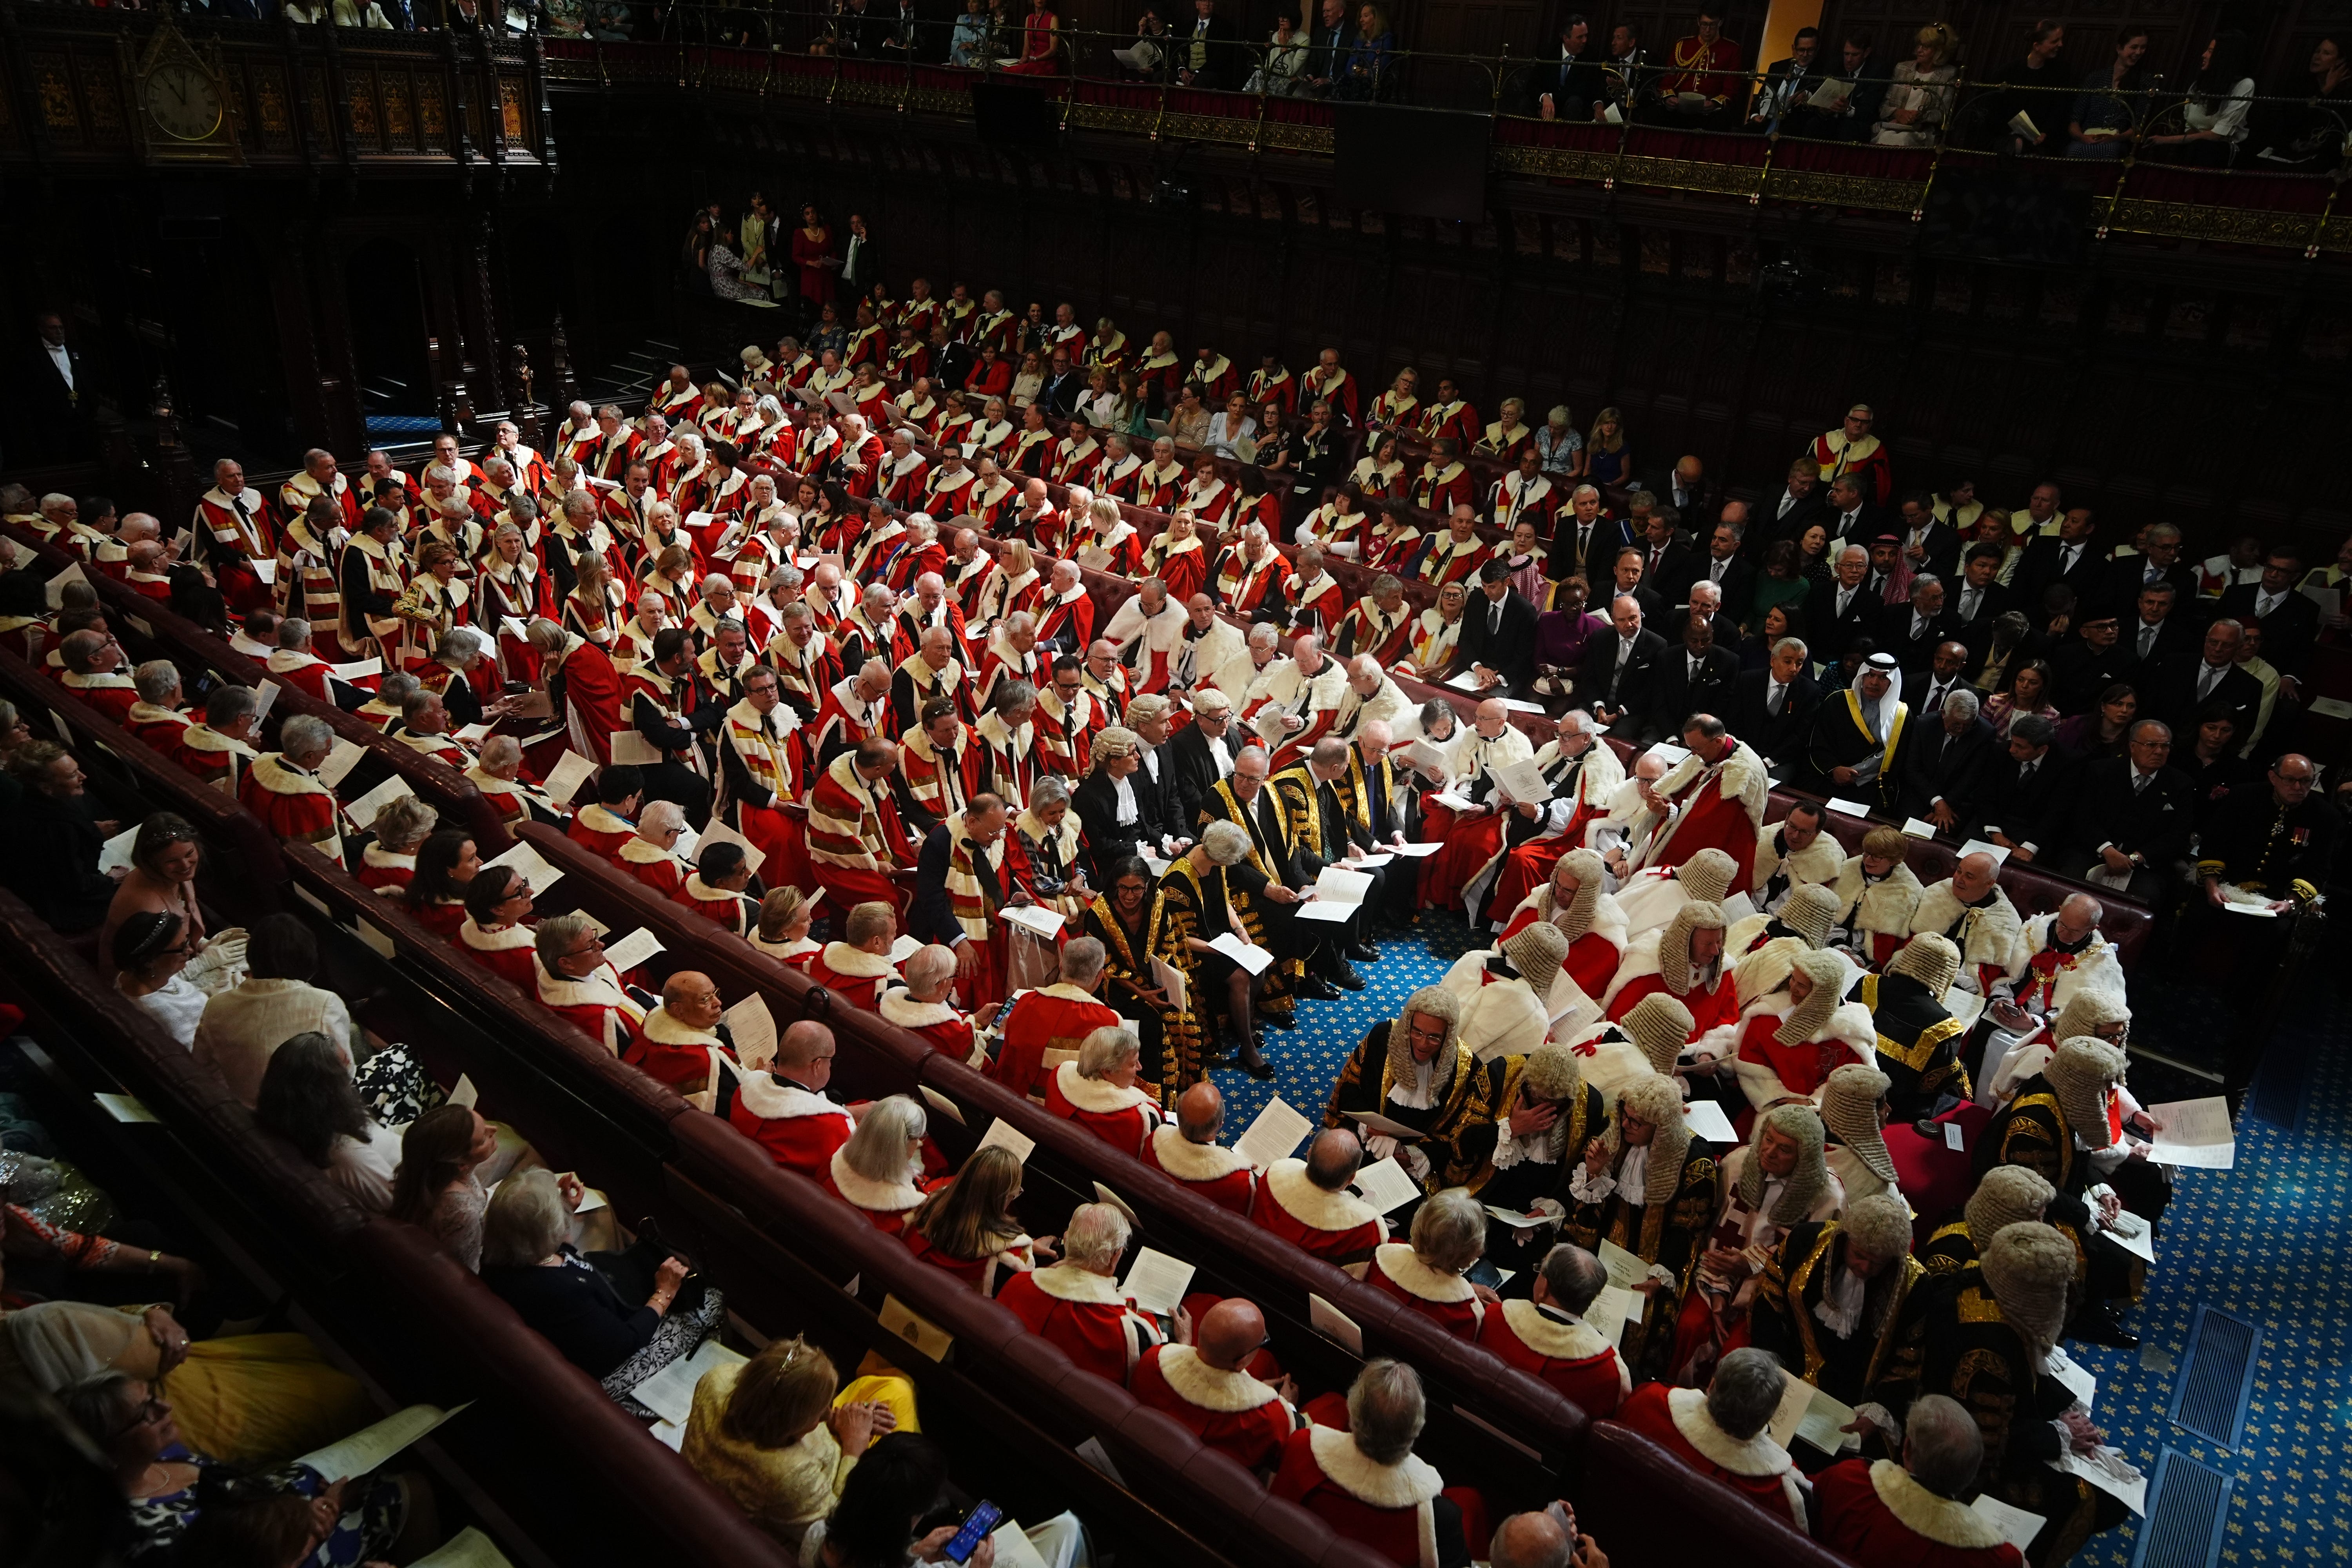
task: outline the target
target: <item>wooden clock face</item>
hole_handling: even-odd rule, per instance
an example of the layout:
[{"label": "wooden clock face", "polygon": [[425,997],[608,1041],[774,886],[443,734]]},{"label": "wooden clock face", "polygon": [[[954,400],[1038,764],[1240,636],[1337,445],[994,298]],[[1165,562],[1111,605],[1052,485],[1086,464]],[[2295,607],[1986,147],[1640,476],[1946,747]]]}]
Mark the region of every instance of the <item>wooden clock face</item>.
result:
[{"label": "wooden clock face", "polygon": [[181,141],[196,142],[211,136],[222,122],[222,103],[219,91],[209,74],[192,63],[183,61],[163,64],[146,78],[144,104],[152,121],[167,134]]}]

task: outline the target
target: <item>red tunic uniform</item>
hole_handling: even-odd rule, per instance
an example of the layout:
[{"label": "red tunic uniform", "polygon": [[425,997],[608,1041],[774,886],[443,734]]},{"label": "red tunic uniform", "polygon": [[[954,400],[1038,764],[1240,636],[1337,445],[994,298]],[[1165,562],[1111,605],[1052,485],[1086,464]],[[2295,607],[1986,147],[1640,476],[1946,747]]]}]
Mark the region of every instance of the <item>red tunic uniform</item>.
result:
[{"label": "red tunic uniform", "polygon": [[1029,1331],[1062,1349],[1074,1364],[1123,1386],[1141,1354],[1160,1343],[1160,1333],[1150,1318],[1127,1305],[1114,1279],[1064,1263],[1016,1275],[1003,1285],[996,1299],[1019,1317]]},{"label": "red tunic uniform", "polygon": [[1548,1383],[1594,1419],[1612,1414],[1630,1390],[1630,1376],[1614,1346],[1581,1321],[1553,1314],[1527,1300],[1512,1300],[1485,1315],[1476,1341],[1506,1363]]},{"label": "red tunic uniform", "polygon": [[1806,1509],[1798,1477],[1788,1452],[1762,1431],[1747,1440],[1737,1439],[1721,1431],[1706,1414],[1705,1391],[1650,1383],[1634,1391],[1622,1404],[1615,1418],[1668,1450],[1695,1469],[1741,1493],[1767,1510],[1790,1521],[1800,1532],[1806,1531]]}]

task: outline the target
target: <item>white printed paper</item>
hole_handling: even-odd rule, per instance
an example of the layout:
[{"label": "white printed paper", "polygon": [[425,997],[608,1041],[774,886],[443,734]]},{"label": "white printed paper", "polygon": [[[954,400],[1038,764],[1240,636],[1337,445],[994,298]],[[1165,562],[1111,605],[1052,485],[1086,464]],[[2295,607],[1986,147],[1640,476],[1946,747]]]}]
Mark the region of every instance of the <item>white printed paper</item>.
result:
[{"label": "white printed paper", "polygon": [[718,843],[733,844],[744,853],[746,862],[751,875],[756,876],[767,855],[738,831],[729,826],[714,816],[697,840],[696,854],[698,865],[700,852]]},{"label": "white printed paper", "polygon": [[519,842],[512,847],[484,864],[493,866],[503,866],[521,875],[528,883],[534,898],[541,896],[563,876],[562,870],[547,862],[529,842]]},{"label": "white printed paper", "polygon": [[349,684],[382,675],[383,664],[381,658],[370,658],[327,666],[330,675]]},{"label": "white printed paper", "polygon": [[2234,1134],[2225,1098],[2216,1097],[2148,1106],[2146,1113],[2164,1125],[2156,1137],[2149,1157],[2162,1163],[2204,1169],[2229,1170],[2234,1166]]},{"label": "white printed paper", "polygon": [[920,1085],[919,1090],[924,1099],[933,1109],[960,1125],[966,1125],[966,1120],[961,1108],[945,1095],[928,1085]]},{"label": "white printed paper", "polygon": [[1360,1326],[1320,1295],[1310,1293],[1308,1299],[1310,1326],[1319,1332],[1339,1343],[1358,1356],[1361,1356],[1364,1349]]},{"label": "white printed paper", "polygon": [[66,588],[75,583],[89,583],[89,578],[79,563],[72,563],[45,583],[45,598],[47,607],[54,610],[61,607]]},{"label": "white printed paper", "polygon": [[1608,1273],[1611,1286],[1630,1293],[1649,1278],[1650,1267],[1636,1254],[1603,1237],[1596,1250],[1596,1256]]},{"label": "white printed paper", "polygon": [[1499,788],[1507,794],[1515,804],[1541,804],[1549,800],[1551,792],[1540,768],[1530,759],[1489,768],[1489,775]]},{"label": "white printed paper", "polygon": [[118,868],[128,870],[133,866],[132,850],[140,830],[135,825],[104,842],[97,865],[98,871],[102,875]]},{"label": "white printed paper", "polygon": [[1384,1215],[1423,1197],[1423,1190],[1392,1156],[1359,1170],[1353,1187],[1376,1212]]},{"label": "white printed paper", "polygon": [[1315,887],[1318,900],[1343,905],[1360,905],[1376,879],[1370,874],[1349,869],[1336,863],[1326,867],[1319,874]]},{"label": "white printed paper", "polygon": [[1602,1288],[1582,1315],[1584,1321],[1612,1345],[1619,1344],[1627,1322],[1639,1321],[1646,1307],[1646,1299],[1636,1292],[1610,1284]]},{"label": "white printed paper", "polygon": [[728,1028],[739,1062],[748,1069],[765,1069],[774,1059],[778,1034],[775,1021],[762,995],[755,991],[721,1013],[720,1022]]},{"label": "white printed paper", "polygon": [[1425,1137],[1422,1131],[1376,1112],[1348,1110],[1341,1114],[1359,1123],[1366,1131],[1386,1135],[1402,1142],[1414,1142]]},{"label": "white printed paper", "polygon": [[1170,1008],[1179,1014],[1187,1010],[1189,989],[1183,972],[1156,956],[1151,962],[1155,987],[1162,993]]},{"label": "white printed paper", "polygon": [[1517,1230],[1530,1230],[1550,1223],[1552,1217],[1541,1212],[1525,1213],[1486,1204],[1486,1212],[1496,1221]]},{"label": "white printed paper", "polygon": [[[2070,1449],[2057,1460],[2048,1461],[2052,1468],[2078,1476],[2122,1500],[2135,1515],[2145,1517],[2146,1510],[2147,1476],[2137,1473],[2127,1480],[2090,1456],[2074,1453]],[[2113,1450],[2103,1448],[2096,1451],[2101,1456],[2110,1456]],[[2117,1455],[2116,1460],[2128,1467]]]},{"label": "white printed paper", "polygon": [[581,786],[593,775],[596,767],[593,762],[567,748],[546,776],[544,792],[558,804],[569,805]]},{"label": "white printed paper", "polygon": [[1172,1318],[1178,1311],[1195,1272],[1194,1265],[1147,1247],[1140,1249],[1120,1288],[1129,1300],[1153,1315]]},{"label": "white printed paper", "polygon": [[1210,944],[1213,950],[1227,957],[1254,976],[1262,973],[1275,962],[1274,955],[1263,948],[1243,941],[1229,931],[1219,934]]},{"label": "white printed paper", "polygon": [[1066,918],[1057,912],[1034,904],[1025,906],[1002,908],[997,911],[1000,918],[1014,927],[1029,931],[1045,941],[1053,941],[1066,925]]},{"label": "white printed paper", "polygon": [[1867,818],[1872,808],[1864,804],[1832,796],[1826,801],[1828,810],[1857,818]]},{"label": "white printed paper", "polygon": [[1970,1505],[1971,1511],[1986,1520],[2000,1531],[2003,1541],[2022,1554],[2045,1523],[2044,1518],[2007,1504],[1988,1492],[1979,1494]]},{"label": "white printed paper", "polygon": [[1409,858],[1422,858],[1434,855],[1445,847],[1441,843],[1412,843],[1395,847],[1393,853],[1398,856]]},{"label": "white printed paper", "polygon": [[337,788],[367,753],[367,748],[361,742],[339,736],[334,742],[330,752],[314,772],[317,777],[331,790]]},{"label": "white printed paper", "polygon": [[476,1106],[479,1093],[467,1074],[461,1074],[459,1080],[446,1096],[446,1103],[470,1109]]},{"label": "white printed paper", "polygon": [[747,1358],[713,1339],[705,1341],[691,1356],[673,1361],[630,1390],[634,1398],[666,1419],[686,1426],[691,1413],[695,1390],[704,1373],[719,1366],[742,1363]]},{"label": "white printed paper", "polygon": [[470,1405],[461,1405],[446,1411],[425,1404],[407,1407],[341,1440],[301,1457],[297,1462],[312,1469],[329,1483],[371,1473]]},{"label": "white printed paper", "polygon": [[926,944],[919,938],[908,934],[901,934],[895,940],[887,956],[893,966],[902,965]]},{"label": "white printed paper", "polygon": [[1921,839],[1934,839],[1937,831],[1933,824],[1916,817],[1906,817],[1902,826],[1902,831],[1907,836]]},{"label": "white printed paper", "polygon": [[2045,1359],[2045,1368],[2072,1393],[2086,1413],[2094,1407],[2098,1384],[2096,1375],[2074,1361],[2061,1347],[2053,1349]]},{"label": "white printed paper", "polygon": [[1000,1147],[1013,1153],[1017,1160],[1024,1163],[1035,1146],[1035,1141],[1017,1129],[1005,1118],[1000,1117],[994,1120],[977,1145],[978,1149]]},{"label": "white printed paper", "polygon": [[1943,1137],[1947,1149],[1956,1152],[1965,1152],[1965,1142],[1963,1131],[1958,1122],[1948,1121],[1943,1124]]},{"label": "white printed paper", "polygon": [[1244,1157],[1254,1169],[1263,1172],[1276,1163],[1289,1157],[1311,1129],[1313,1122],[1278,1096],[1274,1096],[1234,1146],[1234,1152]]},{"label": "white printed paper", "polygon": [[640,965],[654,955],[666,950],[665,946],[649,928],[641,928],[619,941],[606,945],[604,956],[616,971],[625,973]]},{"label": "white printed paper", "polygon": [[395,772],[358,799],[343,806],[345,816],[362,831],[370,829],[377,815],[393,801],[414,793],[406,780]]},{"label": "white printed paper", "polygon": [[1693,1137],[1709,1143],[1734,1143],[1739,1141],[1730,1121],[1718,1103],[1713,1100],[1695,1100],[1685,1104],[1685,1118]]},{"label": "white printed paper", "polygon": [[663,760],[663,753],[635,729],[611,731],[609,738],[612,761],[616,764],[657,766]]}]

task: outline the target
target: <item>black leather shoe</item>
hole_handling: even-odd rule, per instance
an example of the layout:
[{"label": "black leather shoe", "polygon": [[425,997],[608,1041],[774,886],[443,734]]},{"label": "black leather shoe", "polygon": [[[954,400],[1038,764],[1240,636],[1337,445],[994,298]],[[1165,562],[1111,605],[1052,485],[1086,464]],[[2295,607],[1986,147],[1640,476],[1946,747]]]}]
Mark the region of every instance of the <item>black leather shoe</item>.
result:
[{"label": "black leather shoe", "polygon": [[1297,1026],[1297,1016],[1293,1015],[1266,1015],[1264,1021],[1281,1030],[1287,1032],[1295,1029]]},{"label": "black leather shoe", "polygon": [[1252,1079],[1262,1081],[1269,1080],[1275,1077],[1275,1068],[1265,1058],[1254,1040],[1241,1055],[1238,1064]]},{"label": "black leather shoe", "polygon": [[2066,1329],[2064,1337],[2085,1341],[2119,1350],[2133,1350],[2139,1346],[2141,1338],[2123,1327],[2116,1312],[2106,1305],[2086,1307]]},{"label": "black leather shoe", "polygon": [[1370,941],[1362,941],[1351,944],[1343,950],[1345,958],[1359,963],[1378,961],[1381,956],[1380,949]]},{"label": "black leather shoe", "polygon": [[1342,989],[1351,992],[1360,991],[1366,988],[1367,983],[1359,972],[1349,965],[1343,963],[1337,973],[1329,977],[1329,982]]},{"label": "black leather shoe", "polygon": [[1341,993],[1331,980],[1318,974],[1310,973],[1300,981],[1297,989],[1301,994],[1318,1000],[1336,1000]]}]

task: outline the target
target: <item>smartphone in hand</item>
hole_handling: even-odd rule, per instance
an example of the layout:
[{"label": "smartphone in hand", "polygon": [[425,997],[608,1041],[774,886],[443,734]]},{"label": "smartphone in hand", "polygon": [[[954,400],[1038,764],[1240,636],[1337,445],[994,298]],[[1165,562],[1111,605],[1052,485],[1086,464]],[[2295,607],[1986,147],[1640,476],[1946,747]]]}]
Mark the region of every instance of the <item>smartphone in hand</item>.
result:
[{"label": "smartphone in hand", "polygon": [[942,1550],[943,1558],[961,1564],[967,1562],[982,1542],[990,1536],[1003,1518],[1003,1510],[992,1501],[984,1500],[977,1502]]}]

